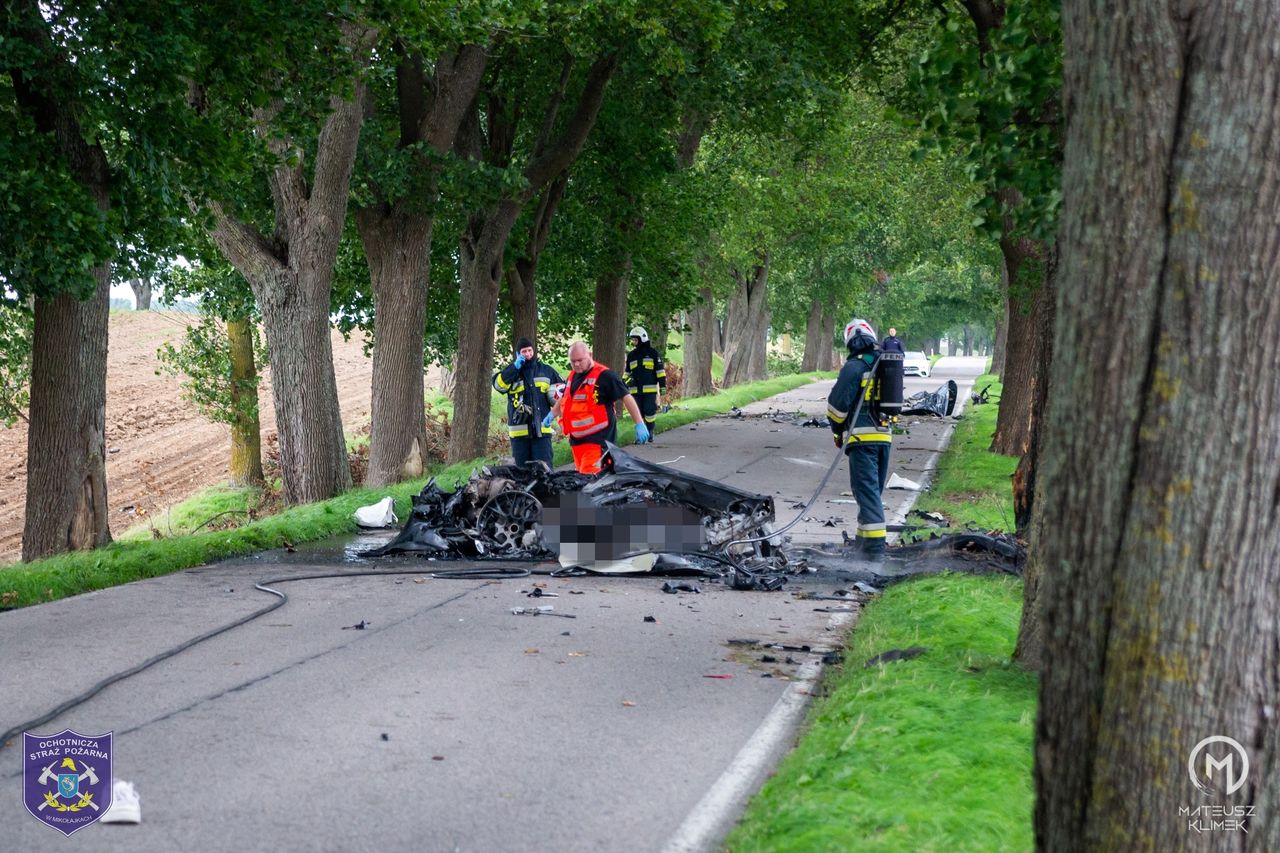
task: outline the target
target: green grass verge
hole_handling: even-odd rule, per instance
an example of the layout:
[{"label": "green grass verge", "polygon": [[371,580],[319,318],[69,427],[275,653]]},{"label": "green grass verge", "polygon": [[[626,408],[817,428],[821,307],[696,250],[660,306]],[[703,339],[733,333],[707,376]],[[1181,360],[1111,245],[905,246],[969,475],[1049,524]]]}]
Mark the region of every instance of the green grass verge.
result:
[{"label": "green grass verge", "polygon": [[[19,607],[44,602],[246,554],[321,539],[354,531],[353,512],[388,495],[396,498],[396,513],[407,519],[411,497],[422,489],[428,477],[382,489],[355,489],[329,501],[290,508],[285,512],[230,530],[151,539],[148,527],[143,529],[143,538],[125,539],[93,551],[68,554],[0,569],[0,607]],[[679,401],[673,411],[657,416],[659,431],[709,417],[835,374],[816,373],[792,375],[728,388],[710,396]],[[218,512],[247,509],[257,497],[251,490],[222,489],[202,494],[171,509],[168,521],[156,526],[163,535],[171,524],[174,531],[188,530]],[[481,458],[430,471],[447,488],[466,480],[476,466],[496,460]],[[619,444],[634,443],[634,426],[625,415],[618,426]],[[572,461],[568,443],[561,439],[553,445],[556,465]]]},{"label": "green grass verge", "polygon": [[[989,451],[998,415],[998,405],[993,403],[977,406],[966,403],[961,421],[957,424],[947,450],[942,456],[932,474],[929,489],[919,495],[915,508],[925,511],[939,512],[951,519],[953,529],[971,525],[988,530],[1012,531],[1014,527],[1010,478],[1017,466],[1018,457],[998,455]],[[973,387],[975,392],[989,384],[992,399],[1000,397],[1002,387],[997,376],[986,374],[976,380]],[[912,534],[917,537],[928,533]]]},{"label": "green grass verge", "polygon": [[[829,693],[812,709],[806,736],[755,798],[725,846],[731,851],[893,851],[1032,850],[1032,764],[1037,678],[1011,662],[1022,601],[1021,582],[1013,578],[942,575],[893,586],[864,610],[846,653],[846,664],[828,681]],[[864,662],[888,650],[924,645],[929,651],[917,658],[864,668]]]}]

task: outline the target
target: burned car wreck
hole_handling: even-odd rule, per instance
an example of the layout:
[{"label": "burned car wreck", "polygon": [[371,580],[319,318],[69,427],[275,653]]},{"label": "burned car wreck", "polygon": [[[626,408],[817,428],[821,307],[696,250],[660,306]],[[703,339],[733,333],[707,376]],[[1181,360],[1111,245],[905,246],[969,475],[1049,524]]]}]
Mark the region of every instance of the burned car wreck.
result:
[{"label": "burned car wreck", "polygon": [[487,466],[455,492],[444,491],[433,479],[412,501],[412,514],[396,539],[363,556],[416,553],[439,558],[552,560],[598,572],[642,572],[656,569],[700,571],[715,565],[748,563],[760,569],[785,570],[785,557],[769,542],[770,526],[775,517],[773,499],[640,459],[610,444],[598,475],[551,471],[545,464]]},{"label": "burned car wreck", "polygon": [[1025,554],[1020,544],[971,532],[893,548],[884,564],[871,565],[846,543],[826,547],[796,546],[775,527],[774,499],[643,460],[609,444],[598,476],[552,470],[543,463],[489,466],[477,472],[459,489],[449,493],[432,480],[413,500],[411,517],[393,541],[361,555],[367,557],[412,553],[439,560],[558,562],[560,571],[577,570],[609,574],[656,573],[719,576],[735,589],[777,590],[794,574],[818,570],[881,587],[917,574],[950,571],[1020,573]]}]

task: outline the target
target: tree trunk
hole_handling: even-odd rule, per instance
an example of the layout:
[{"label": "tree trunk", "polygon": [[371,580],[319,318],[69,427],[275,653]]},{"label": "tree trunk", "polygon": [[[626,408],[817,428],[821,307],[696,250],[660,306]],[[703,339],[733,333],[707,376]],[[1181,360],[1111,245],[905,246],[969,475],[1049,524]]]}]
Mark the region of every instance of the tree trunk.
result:
[{"label": "tree trunk", "polygon": [[512,306],[514,341],[525,336],[537,345],[538,313],[536,282],[537,265],[550,235],[550,226],[567,185],[568,173],[562,171],[543,192],[529,226],[529,232],[523,253],[506,273],[507,297]]},{"label": "tree trunk", "polygon": [[[1206,2],[1126,4],[1123,15],[1101,0],[1069,0],[1063,5],[1068,114],[1054,367],[1044,470],[1046,525],[1036,551],[1049,571],[1041,579],[1046,667],[1041,680],[1036,756],[1036,837],[1040,849],[1280,850],[1280,620],[1280,420],[1274,414],[1280,391],[1280,340],[1280,248],[1273,236],[1280,211],[1280,130],[1275,103],[1280,18],[1273,3],[1241,4],[1229,14]],[[1256,808],[1243,831],[1193,832],[1187,822],[1212,818],[1177,810]],[[1229,736],[1246,752],[1250,770],[1222,742],[1196,752],[1204,737]],[[1225,786],[1232,778],[1244,784],[1232,794]],[[1223,763],[1210,773],[1207,757]]]},{"label": "tree trunk", "polygon": [[1051,393],[1049,383],[1053,359],[1053,341],[1058,262],[1057,244],[1048,247],[1045,280],[1045,301],[1039,317],[1040,327],[1036,332],[1041,342],[1038,354],[1041,361],[1036,367],[1035,375],[1046,379],[1036,383],[1032,405],[1030,449],[1021,458],[1012,480],[1014,517],[1017,536],[1031,544],[1031,554],[1024,571],[1024,601],[1014,658],[1025,668],[1038,672],[1044,664],[1044,642],[1042,613],[1038,597],[1045,568],[1035,545],[1044,534],[1045,525],[1053,522],[1044,517],[1042,509],[1045,498],[1044,479],[1038,476],[1044,465],[1048,429],[1047,410]]},{"label": "tree trunk", "polygon": [[748,366],[748,380],[753,381],[761,381],[768,378],[768,364],[767,360],[769,340],[769,329],[771,322],[771,311],[766,301],[759,315],[756,327],[753,331],[753,345],[751,357]]},{"label": "tree trunk", "polygon": [[353,100],[332,99],[333,110],[321,130],[312,180],[308,185],[302,164],[277,166],[270,178],[277,229],[275,238],[269,241],[252,226],[229,217],[219,205],[214,205],[216,227],[212,236],[222,252],[251,285],[262,314],[270,355],[273,402],[276,412],[284,502],[291,504],[321,501],[350,488],[351,480],[338,402],[330,336],[330,298],[335,261],[347,207],[349,183],[362,119],[364,85],[357,84]]},{"label": "tree trunk", "polygon": [[[395,198],[395,190],[384,193],[391,199],[355,211],[355,218],[368,261],[374,300],[375,330],[372,373],[371,428],[366,485],[377,487],[422,475],[426,464],[424,341],[434,216],[428,212],[437,201],[440,161],[419,159],[414,165],[426,174],[423,198]],[[396,111],[400,126],[399,148],[424,147],[441,157],[454,147],[462,121],[480,85],[487,59],[484,47],[469,44],[438,57],[428,78],[422,55],[398,46]]]},{"label": "tree trunk", "polygon": [[370,271],[374,306],[374,334],[369,459],[365,484],[373,488],[421,476],[426,466],[424,341],[433,220],[429,215],[411,212],[406,205],[385,208],[371,207],[356,211],[356,218]]},{"label": "tree trunk", "polygon": [[264,478],[261,457],[261,434],[258,407],[258,386],[251,321],[245,317],[226,322],[232,372],[231,380],[231,398],[235,421],[231,428],[230,481],[233,486],[262,485]]},{"label": "tree trunk", "polygon": [[27,461],[27,480],[22,560],[29,561],[72,550],[91,549],[110,542],[105,471],[105,422],[106,366],[110,283],[109,264],[92,269],[97,288],[92,297],[82,302],[68,295],[36,300],[32,356]]},{"label": "tree trunk", "polygon": [[[507,242],[523,207],[539,193],[549,200],[552,183],[566,180],[567,171],[579,155],[598,116],[606,87],[617,66],[619,55],[615,52],[597,58],[592,64],[574,110],[557,139],[550,139],[574,64],[570,56],[564,60],[559,87],[544,112],[542,127],[522,174],[527,186],[518,196],[501,200],[489,208],[472,214],[460,241],[461,301],[453,420],[447,458],[451,463],[482,456],[487,443],[496,309],[501,285],[506,273],[504,255]],[[504,119],[504,110],[496,109],[488,116],[490,156],[509,156],[516,128]],[[464,125],[460,146],[473,161],[483,158],[479,115],[474,103]],[[537,240],[540,215],[536,215],[531,239]]]},{"label": "tree trunk", "polygon": [[451,463],[484,456],[489,430],[490,404],[496,312],[503,273],[503,256],[506,243],[520,210],[518,200],[503,200],[488,217],[473,217],[460,244],[461,298],[460,302],[457,365],[454,375],[454,417],[451,427],[447,461]]},{"label": "tree trunk", "polygon": [[647,328],[649,332],[651,345],[665,360],[669,357],[667,353],[670,329],[672,322],[672,316],[664,316],[651,321]]},{"label": "tree trunk", "polygon": [[[1009,307],[1004,370],[1002,374],[1002,392],[996,430],[991,447],[992,452],[1020,456],[1028,452],[1030,445],[1036,383],[1044,381],[1045,377],[1036,373],[1041,363],[1039,333],[1043,326],[1042,313],[1048,310],[1047,302],[1048,296],[1044,283],[1044,247],[1037,243],[1006,234],[1000,242],[1008,282]],[[953,342],[951,355],[956,350]]]},{"label": "tree trunk", "polygon": [[152,286],[149,278],[143,278],[139,277],[130,279],[129,284],[135,296],[135,310],[140,311],[145,311],[149,310],[152,296]]},{"label": "tree trunk", "polygon": [[725,336],[725,376],[724,383],[726,387],[750,381],[762,373],[767,334],[768,315],[767,286],[769,267],[769,257],[767,253],[762,256],[761,263],[754,267],[748,277],[735,272],[737,286],[728,306]]},{"label": "tree trunk", "polygon": [[712,378],[712,357],[714,349],[713,342],[718,334],[713,293],[710,288],[704,287],[699,291],[700,302],[687,312],[687,324],[689,331],[685,334],[683,362],[683,396],[688,397],[708,396],[715,390]]},{"label": "tree trunk", "polygon": [[620,372],[625,369],[624,361],[627,350],[627,315],[629,284],[632,262],[630,253],[623,253],[619,262],[597,279],[595,293],[595,305],[593,321],[592,348],[595,359]]},{"label": "tree trunk", "polygon": [[830,349],[830,344],[827,338],[827,328],[824,321],[824,300],[813,297],[806,323],[806,333],[801,368],[802,372],[812,372],[826,368],[826,355]]}]

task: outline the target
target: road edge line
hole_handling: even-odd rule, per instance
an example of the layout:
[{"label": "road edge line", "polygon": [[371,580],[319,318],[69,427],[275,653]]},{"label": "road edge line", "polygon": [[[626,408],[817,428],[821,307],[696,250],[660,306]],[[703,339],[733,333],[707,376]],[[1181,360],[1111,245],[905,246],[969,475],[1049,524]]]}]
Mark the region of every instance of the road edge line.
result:
[{"label": "road edge line", "polygon": [[[692,853],[714,849],[736,822],[749,801],[764,782],[767,773],[789,749],[778,749],[797,729],[800,718],[812,699],[811,687],[819,682],[824,669],[821,658],[814,658],[802,665],[796,677],[727,767],[693,808],[662,848],[665,853]],[[826,630],[837,630],[852,621],[854,613],[836,613],[827,623]]]}]

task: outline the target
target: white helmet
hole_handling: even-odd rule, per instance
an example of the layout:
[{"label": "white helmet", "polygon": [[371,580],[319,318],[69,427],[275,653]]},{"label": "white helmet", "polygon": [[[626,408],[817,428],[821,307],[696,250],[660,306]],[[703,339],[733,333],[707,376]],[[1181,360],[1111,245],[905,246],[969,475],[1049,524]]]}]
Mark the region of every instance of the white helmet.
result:
[{"label": "white helmet", "polygon": [[844,331],[844,343],[854,355],[875,349],[879,341],[874,330],[868,322],[862,319],[854,318],[846,325]]},{"label": "white helmet", "polygon": [[637,326],[631,329],[629,333],[629,337],[638,337],[642,343],[646,343],[649,341],[649,337],[646,331],[643,327]]}]

